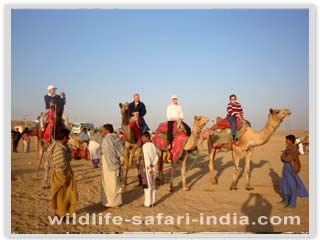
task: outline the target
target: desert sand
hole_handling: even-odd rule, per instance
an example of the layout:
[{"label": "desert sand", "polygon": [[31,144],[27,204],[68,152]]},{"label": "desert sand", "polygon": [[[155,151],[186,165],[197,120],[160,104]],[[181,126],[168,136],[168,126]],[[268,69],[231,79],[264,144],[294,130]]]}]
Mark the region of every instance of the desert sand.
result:
[{"label": "desert sand", "polygon": [[[115,209],[105,209],[100,202],[100,168],[93,168],[91,162],[83,159],[72,161],[72,167],[75,173],[79,196],[77,207],[77,217],[90,213],[111,213],[113,217],[117,215],[127,218],[135,215],[140,216],[156,215],[158,213],[173,216],[190,214],[191,217],[198,217],[201,213],[207,216],[225,216],[228,212],[233,216],[240,216],[245,215],[254,220],[259,216],[300,216],[300,225],[244,225],[237,224],[225,225],[203,225],[193,222],[188,225],[183,222],[179,225],[149,225],[145,224],[137,226],[131,223],[100,225],[63,224],[59,225],[50,225],[48,218],[50,214],[50,190],[42,188],[42,179],[32,180],[37,161],[34,140],[31,144],[31,151],[23,154],[21,141],[19,144],[18,153],[12,153],[11,162],[11,230],[13,234],[28,233],[108,233],[159,232],[199,233],[203,232],[222,233],[250,233],[257,232],[274,233],[291,232],[300,233],[309,231],[309,198],[298,198],[296,209],[285,208],[280,203],[279,185],[282,169],[282,164],[280,160],[281,151],[285,148],[284,138],[288,133],[303,137],[305,131],[277,131],[271,138],[268,143],[255,149],[252,164],[251,180],[254,190],[249,192],[244,189],[245,179],[241,170],[237,191],[228,190],[231,183],[233,166],[231,152],[222,152],[218,153],[214,164],[219,183],[215,185],[210,184],[208,165],[208,154],[206,148],[200,149],[198,158],[189,157],[187,165],[187,182],[191,188],[190,191],[183,191],[181,187],[180,166],[176,163],[176,169],[173,192],[168,192],[169,164],[165,164],[165,178],[167,182],[157,188],[156,196],[157,202],[153,208],[140,208],[144,201],[143,190],[138,186],[137,177],[137,170],[133,167],[129,173],[129,186],[123,189],[123,204],[121,208]],[[306,153],[300,157],[302,168],[299,174],[309,192],[309,155]],[[243,170],[244,162],[242,158],[240,166]],[[45,170],[41,169],[41,178]]]}]

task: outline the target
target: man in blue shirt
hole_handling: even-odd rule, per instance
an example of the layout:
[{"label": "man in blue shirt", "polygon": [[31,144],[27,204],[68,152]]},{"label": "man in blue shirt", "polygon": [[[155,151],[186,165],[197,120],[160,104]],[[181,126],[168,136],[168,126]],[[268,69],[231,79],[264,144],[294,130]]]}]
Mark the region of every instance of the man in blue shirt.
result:
[{"label": "man in blue shirt", "polygon": [[80,141],[83,142],[87,142],[88,143],[90,139],[89,140],[89,136],[86,128],[83,128],[83,129],[80,135]]}]

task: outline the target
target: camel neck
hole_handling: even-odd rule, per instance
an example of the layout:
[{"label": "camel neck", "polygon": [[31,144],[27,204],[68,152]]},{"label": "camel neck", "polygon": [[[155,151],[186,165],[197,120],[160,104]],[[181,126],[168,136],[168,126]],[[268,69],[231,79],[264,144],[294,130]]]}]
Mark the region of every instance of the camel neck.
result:
[{"label": "camel neck", "polygon": [[195,136],[199,136],[201,132],[201,128],[197,126],[194,126],[192,130],[191,135]]},{"label": "camel neck", "polygon": [[273,120],[271,115],[269,115],[268,118],[267,122],[262,130],[259,131],[260,134],[262,134],[262,139],[261,139],[263,143],[267,141],[277,128],[279,126],[279,122]]}]

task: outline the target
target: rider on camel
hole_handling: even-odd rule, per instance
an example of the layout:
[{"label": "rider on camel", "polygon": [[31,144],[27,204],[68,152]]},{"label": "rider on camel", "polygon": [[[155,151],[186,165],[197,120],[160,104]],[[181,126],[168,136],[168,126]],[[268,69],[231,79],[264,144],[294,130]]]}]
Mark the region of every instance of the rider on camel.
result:
[{"label": "rider on camel", "polygon": [[53,102],[54,106],[55,104],[56,114],[56,130],[59,128],[63,128],[63,122],[62,118],[64,109],[64,104],[65,106],[66,100],[65,93],[63,92],[60,93],[60,95],[56,95],[56,90],[57,88],[53,85],[49,85],[48,88],[48,94],[44,96],[46,110],[49,110],[50,108],[50,102]]},{"label": "rider on camel", "polygon": [[144,119],[144,117],[146,113],[146,108],[143,102],[140,101],[140,97],[138,93],[135,93],[133,96],[134,101],[129,104],[128,111],[131,117],[130,120],[130,126],[134,133],[135,137],[138,141],[138,144],[142,144],[142,142],[140,138],[141,134],[149,130],[149,129]]},{"label": "rider on camel", "polygon": [[243,110],[241,104],[237,102],[237,98],[235,94],[231,94],[229,98],[230,101],[227,107],[227,119],[231,126],[232,135],[233,139],[233,142],[237,142],[238,140],[238,138],[236,134],[237,133],[236,124],[236,120],[237,118],[241,120],[242,120],[243,116]]}]

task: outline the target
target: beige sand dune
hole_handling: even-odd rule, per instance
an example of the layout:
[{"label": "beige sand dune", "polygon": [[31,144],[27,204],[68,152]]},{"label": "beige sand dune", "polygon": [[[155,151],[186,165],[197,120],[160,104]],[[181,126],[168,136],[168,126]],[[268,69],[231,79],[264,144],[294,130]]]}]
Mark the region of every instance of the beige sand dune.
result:
[{"label": "beige sand dune", "polygon": [[[225,216],[228,212],[233,216],[246,215],[254,220],[259,216],[300,216],[300,225],[250,225],[244,226],[239,224],[227,225],[209,225],[193,222],[188,225],[183,222],[179,225],[135,225],[131,223],[100,225],[68,225],[64,223],[60,225],[50,225],[48,218],[51,212],[49,196],[50,190],[43,189],[41,180],[32,181],[32,177],[36,168],[36,155],[33,141],[31,145],[31,153],[22,153],[22,143],[19,144],[19,153],[12,153],[11,166],[11,233],[103,233],[126,232],[188,232],[192,233],[203,232],[228,232],[232,233],[259,232],[309,232],[309,198],[298,198],[296,209],[285,208],[280,204],[279,185],[282,167],[279,157],[284,147],[284,137],[290,132],[286,131],[278,131],[272,137],[268,143],[256,149],[253,156],[252,167],[252,182],[254,190],[249,192],[244,189],[245,180],[244,176],[240,178],[237,191],[229,191],[232,175],[232,160],[230,152],[218,152],[215,163],[215,172],[219,181],[219,185],[211,185],[209,176],[207,151],[203,149],[197,159],[190,157],[187,164],[187,181],[191,188],[191,191],[182,191],[181,185],[180,168],[178,164],[175,180],[174,178],[174,192],[168,192],[168,183],[164,184],[157,189],[157,204],[152,208],[139,208],[143,203],[143,190],[137,186],[136,170],[132,169],[129,173],[129,186],[123,190],[124,205],[118,209],[105,209],[100,204],[100,175],[101,169],[94,169],[90,161],[82,160],[73,160],[72,166],[75,173],[79,196],[77,208],[78,217],[83,216],[87,213],[109,213],[127,218],[134,216],[146,216],[160,213],[173,216],[190,214],[191,217],[198,218],[201,213],[205,216]],[[301,157],[302,169],[300,175],[308,190],[309,180],[308,174],[309,162],[309,157],[307,153]],[[304,131],[289,131],[297,136],[304,136]],[[170,165],[166,164],[165,177],[169,180],[168,169]],[[245,162],[241,161],[241,169]]]}]

